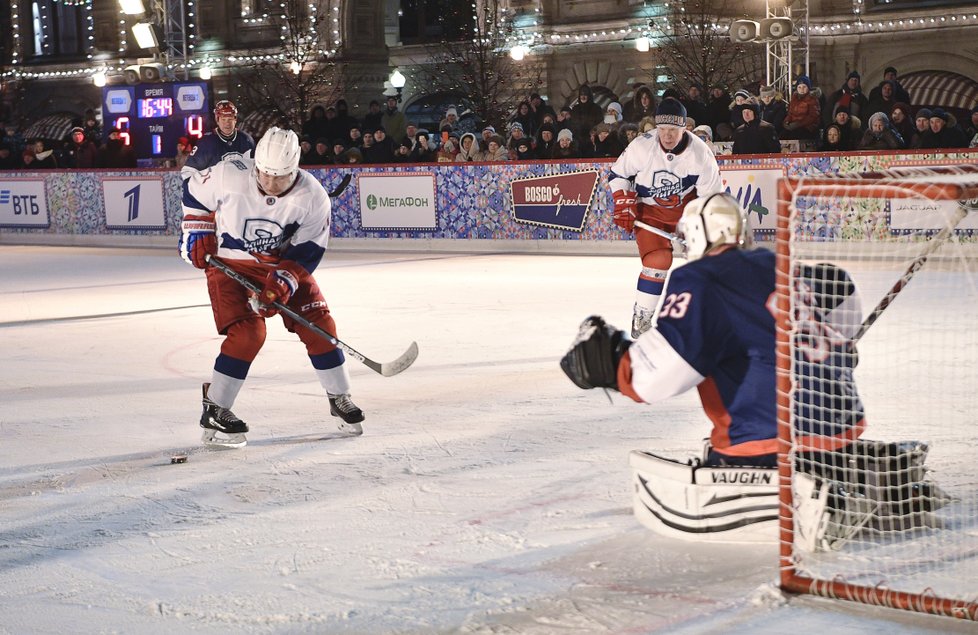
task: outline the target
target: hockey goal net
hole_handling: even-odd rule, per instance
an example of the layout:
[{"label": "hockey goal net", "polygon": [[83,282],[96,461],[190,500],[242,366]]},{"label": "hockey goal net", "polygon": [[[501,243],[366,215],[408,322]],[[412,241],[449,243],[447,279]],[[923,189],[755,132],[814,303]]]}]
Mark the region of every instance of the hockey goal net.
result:
[{"label": "hockey goal net", "polygon": [[786,590],[978,621],[978,211],[969,211],[978,194],[978,167],[963,166],[954,168],[906,168],[838,178],[785,178],[779,182],[776,297],[778,386],[781,587]]}]

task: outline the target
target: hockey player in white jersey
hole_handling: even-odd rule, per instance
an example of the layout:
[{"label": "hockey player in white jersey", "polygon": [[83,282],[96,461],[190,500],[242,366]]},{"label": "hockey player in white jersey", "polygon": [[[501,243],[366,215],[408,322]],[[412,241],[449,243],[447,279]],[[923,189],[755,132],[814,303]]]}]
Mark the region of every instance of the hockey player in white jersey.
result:
[{"label": "hockey player in white jersey", "polygon": [[[206,443],[243,446],[248,426],[230,410],[266,337],[265,319],[278,313],[272,302],[284,304],[323,330],[335,334],[337,329],[325,300],[312,274],[325,253],[330,231],[331,207],[328,195],[317,179],[299,167],[300,146],[295,132],[272,127],[258,142],[254,159],[232,158],[199,172],[184,182],[181,256],[192,265],[205,271],[217,331],[225,336],[209,382],[203,385],[203,413],[200,421]],[[283,314],[284,325],[304,343],[314,370],[328,396],[331,414],[340,418],[339,429],[361,435],[364,413],[351,401],[349,376],[342,350]],[[258,298],[214,267],[208,267],[208,257],[215,256],[263,288]]]},{"label": "hockey player in white jersey", "polygon": [[673,247],[669,240],[635,225],[636,220],[673,234],[685,207],[691,200],[721,191],[722,187],[718,164],[710,147],[697,137],[686,130],[686,108],[677,100],[668,97],[660,103],[655,114],[656,128],[632,141],[611,168],[609,184],[614,200],[614,222],[624,230],[635,233],[642,269],[638,279],[631,333],[634,339],[650,328],[673,258]]}]

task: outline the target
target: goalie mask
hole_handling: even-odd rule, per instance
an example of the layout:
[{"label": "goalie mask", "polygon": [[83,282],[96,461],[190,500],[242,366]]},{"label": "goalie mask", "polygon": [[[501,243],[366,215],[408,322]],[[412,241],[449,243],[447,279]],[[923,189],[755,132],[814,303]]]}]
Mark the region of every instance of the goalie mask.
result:
[{"label": "goalie mask", "polygon": [[740,247],[752,245],[752,236],[747,213],[733,196],[727,193],[717,193],[712,195],[696,199],[687,205],[682,216],[677,225],[677,235],[685,241],[687,261],[696,260],[722,246],[733,245]]},{"label": "goalie mask", "polygon": [[297,135],[293,131],[272,127],[260,139],[254,151],[255,163],[258,173],[259,181],[265,191],[271,194],[278,194],[269,190],[263,182],[263,177],[289,177],[282,180],[286,188],[292,184],[297,174],[301,152]]}]

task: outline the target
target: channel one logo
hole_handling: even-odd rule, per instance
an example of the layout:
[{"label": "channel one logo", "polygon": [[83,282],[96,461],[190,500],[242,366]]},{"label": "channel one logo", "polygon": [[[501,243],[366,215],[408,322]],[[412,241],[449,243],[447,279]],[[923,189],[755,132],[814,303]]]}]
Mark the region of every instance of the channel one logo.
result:
[{"label": "channel one logo", "polygon": [[564,174],[517,179],[511,182],[511,193],[513,205],[513,216],[516,221],[550,228],[581,232],[586,220],[598,179],[598,171],[591,170]]}]

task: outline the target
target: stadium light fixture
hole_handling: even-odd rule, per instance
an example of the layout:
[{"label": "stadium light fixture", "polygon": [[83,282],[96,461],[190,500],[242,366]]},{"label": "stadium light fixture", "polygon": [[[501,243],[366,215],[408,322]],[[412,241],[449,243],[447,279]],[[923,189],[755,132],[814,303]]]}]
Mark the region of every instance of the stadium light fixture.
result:
[{"label": "stadium light fixture", "polygon": [[640,52],[648,52],[650,49],[650,42],[649,38],[645,36],[640,36],[642,37],[637,38],[635,42],[636,49]]},{"label": "stadium light fixture", "polygon": [[161,39],[162,39],[158,33],[159,27],[153,23],[147,22],[140,22],[132,26],[132,32],[139,47],[145,49],[158,49]]},{"label": "stadium light fixture", "polygon": [[199,73],[200,79],[206,81],[211,79],[212,75],[212,71],[209,66],[205,66],[200,69]]},{"label": "stadium light fixture", "polygon": [[145,7],[142,0],[119,0],[119,4],[122,12],[127,15],[137,15],[145,13]]}]

